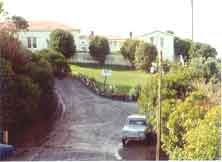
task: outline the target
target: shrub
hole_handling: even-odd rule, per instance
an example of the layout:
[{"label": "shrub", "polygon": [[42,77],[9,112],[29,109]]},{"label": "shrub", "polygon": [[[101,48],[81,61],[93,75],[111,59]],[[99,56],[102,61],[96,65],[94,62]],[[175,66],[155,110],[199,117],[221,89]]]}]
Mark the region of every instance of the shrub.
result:
[{"label": "shrub", "polygon": [[141,69],[146,71],[149,72],[153,61],[156,59],[157,54],[157,50],[155,46],[148,43],[140,42],[140,43],[137,49],[136,48],[135,59],[135,65],[137,69]]},{"label": "shrub", "polygon": [[14,123],[15,123],[14,117],[15,111],[13,110],[13,106],[14,102],[13,101],[14,99],[12,95],[11,96],[11,91],[14,89],[12,88],[15,83],[14,79],[13,81],[14,75],[14,73],[11,65],[10,62],[5,59],[1,57],[0,58],[0,105],[0,127],[4,129],[8,128],[9,127]]},{"label": "shrub", "polygon": [[190,63],[189,66],[193,72],[196,76],[202,77],[206,79],[206,84],[209,80],[210,82],[210,79],[215,78],[216,80],[214,81],[219,82],[220,82],[221,78],[220,77],[220,71],[218,67],[218,63],[216,59],[212,58],[208,58],[206,61],[204,58],[200,57],[201,58],[193,58]]},{"label": "shrub", "polygon": [[212,107],[207,113],[203,120],[201,120],[198,126],[188,131],[185,137],[186,145],[185,143],[184,152],[181,154],[183,155],[183,159],[194,160],[215,160],[216,157],[219,157],[220,152],[220,138],[219,136],[221,128],[221,109],[218,105],[217,107]]},{"label": "shrub", "polygon": [[45,49],[40,51],[36,54],[39,55],[44,58],[51,64],[53,71],[54,76],[58,76],[57,77],[65,75],[70,72],[71,72],[71,70],[66,59],[65,58],[62,54],[53,50],[47,49]]},{"label": "shrub", "polygon": [[[180,67],[182,68],[173,69],[168,73],[162,76],[161,87],[161,95],[162,101],[166,99],[172,99],[183,100],[192,91],[193,87],[191,83],[191,78],[193,78],[192,74],[188,68],[186,68]],[[138,103],[140,108],[140,111],[146,113],[147,115],[148,120],[154,127],[156,118],[155,117],[157,104],[158,94],[158,88],[159,74],[155,74],[146,80],[146,81],[142,86],[140,95],[138,99]]]},{"label": "shrub", "polygon": [[123,57],[129,60],[131,64],[134,64],[135,59],[135,55],[136,49],[139,44],[139,41],[137,40],[127,39],[123,44],[120,50],[121,54],[123,55]]},{"label": "shrub", "polygon": [[59,29],[55,29],[57,30],[52,31],[50,35],[49,46],[52,49],[61,53],[67,58],[69,58],[73,56],[75,52],[76,48],[75,43],[73,36],[70,32]]},{"label": "shrub", "polygon": [[5,40],[0,42],[0,105],[0,126],[5,129],[9,129],[10,134],[12,135],[16,133],[21,132],[23,128],[31,124],[32,121],[50,117],[53,112],[55,112],[55,108],[57,107],[57,99],[54,92],[54,78],[52,68],[48,61],[42,57],[37,55],[34,55],[29,51],[25,49],[21,46],[20,42],[8,33],[0,31],[0,40]]},{"label": "shrub", "polygon": [[90,42],[89,48],[89,52],[92,57],[98,61],[99,61],[100,64],[104,64],[106,57],[110,52],[109,44],[107,39],[103,37],[97,36],[96,36],[92,38]]},{"label": "shrub", "polygon": [[184,135],[191,129],[197,127],[201,119],[203,119],[207,111],[206,111],[204,103],[206,102],[207,98],[201,93],[197,92],[193,92],[192,94],[183,101],[180,102],[175,105],[174,111],[171,110],[171,112],[166,122],[166,127],[164,128],[165,130],[162,134],[163,147],[165,151],[169,154],[171,160],[172,159],[180,159],[184,148],[185,142]]},{"label": "shrub", "polygon": [[24,49],[18,39],[17,40],[14,36],[3,30],[4,31],[0,31],[0,57],[5,59],[11,62],[11,65],[14,72],[19,73],[23,71],[23,65],[25,65],[28,61],[29,63],[29,55],[31,52]]}]

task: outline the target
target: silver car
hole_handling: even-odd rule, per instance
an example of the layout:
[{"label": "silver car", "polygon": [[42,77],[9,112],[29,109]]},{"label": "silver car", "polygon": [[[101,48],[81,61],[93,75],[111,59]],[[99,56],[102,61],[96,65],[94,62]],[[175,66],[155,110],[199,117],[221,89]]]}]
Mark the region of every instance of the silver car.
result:
[{"label": "silver car", "polygon": [[149,128],[150,128],[147,124],[145,115],[130,115],[129,117],[128,115],[127,121],[125,125],[122,130],[122,140],[123,146],[125,146],[129,140],[135,140],[137,141],[146,140],[146,133]]}]

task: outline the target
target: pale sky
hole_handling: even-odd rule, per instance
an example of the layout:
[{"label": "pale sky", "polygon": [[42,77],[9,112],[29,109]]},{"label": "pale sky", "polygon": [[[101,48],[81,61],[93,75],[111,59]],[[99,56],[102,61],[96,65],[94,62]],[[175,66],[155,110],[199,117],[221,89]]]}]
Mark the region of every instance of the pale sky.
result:
[{"label": "pale sky", "polygon": [[[106,35],[117,35],[128,36],[129,32],[132,31],[134,35],[142,34],[151,32],[155,30],[159,30],[163,31],[170,30],[174,31],[176,35],[185,38],[191,38],[191,0],[4,0],[4,8],[11,15],[15,15],[22,16],[28,20],[49,20],[58,21],[81,29],[81,34],[89,34],[90,31],[94,31],[95,34]],[[222,54],[222,18],[221,20],[222,12],[222,0],[194,0],[194,41],[196,41],[208,43],[215,47],[220,55]]]}]

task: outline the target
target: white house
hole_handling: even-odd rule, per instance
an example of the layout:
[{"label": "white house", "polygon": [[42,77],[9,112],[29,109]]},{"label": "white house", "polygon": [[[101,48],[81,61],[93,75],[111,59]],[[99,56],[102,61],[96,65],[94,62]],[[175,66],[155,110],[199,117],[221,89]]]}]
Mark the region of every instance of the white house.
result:
[{"label": "white house", "polygon": [[118,36],[107,36],[107,40],[108,38],[111,54],[112,52],[116,52],[120,51],[120,49],[126,39],[126,38]]},{"label": "white house", "polygon": [[174,50],[174,35],[167,32],[155,31],[153,32],[136,37],[134,38],[141,40],[143,40],[145,42],[151,43],[156,46],[156,47],[159,53],[161,50],[162,52],[163,59],[173,61],[175,59]]},{"label": "white house", "polygon": [[80,29],[76,29],[71,27],[57,22],[49,21],[30,21],[28,31],[20,31],[18,35],[20,40],[24,46],[33,51],[38,50],[45,49],[43,48],[48,48],[49,38],[51,32],[56,29],[62,29],[71,32],[74,37],[77,48],[78,50],[79,45],[79,41]]},{"label": "white house", "polygon": [[[19,38],[23,45],[33,51],[48,48],[49,38],[50,33],[54,30],[57,29],[61,29],[66,30],[72,33],[74,37],[76,46],[76,50],[82,52],[86,54],[89,52],[89,47],[90,37],[94,35],[94,34],[93,30],[90,35],[80,35],[80,29],[77,29],[57,22],[49,21],[30,21],[28,31],[22,31],[18,33]],[[163,59],[167,59],[173,61],[174,59],[174,35],[166,32],[156,31],[150,33],[139,36],[136,36],[132,37],[132,31],[130,34],[129,38],[132,39],[137,39],[154,44],[157,48],[159,52],[162,51],[163,55]],[[106,36],[108,39],[111,53],[120,51],[120,49],[124,42],[127,38],[125,38],[118,36]]]}]

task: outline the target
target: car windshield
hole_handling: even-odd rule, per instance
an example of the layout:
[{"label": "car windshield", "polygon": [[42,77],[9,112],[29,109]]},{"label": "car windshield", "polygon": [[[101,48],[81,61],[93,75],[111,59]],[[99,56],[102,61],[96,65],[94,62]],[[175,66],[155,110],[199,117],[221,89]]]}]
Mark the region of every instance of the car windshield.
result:
[{"label": "car windshield", "polygon": [[144,120],[129,120],[129,125],[138,125],[145,126],[146,125],[146,121]]}]

